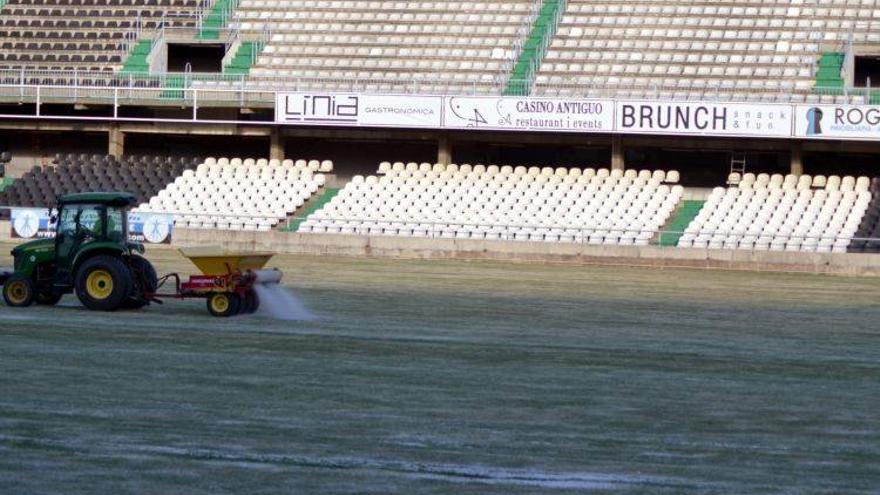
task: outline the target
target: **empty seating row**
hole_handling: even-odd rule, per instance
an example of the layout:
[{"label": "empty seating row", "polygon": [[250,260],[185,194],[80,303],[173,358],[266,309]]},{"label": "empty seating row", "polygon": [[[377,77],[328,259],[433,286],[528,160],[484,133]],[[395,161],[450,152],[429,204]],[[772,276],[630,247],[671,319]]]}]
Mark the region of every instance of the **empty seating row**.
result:
[{"label": "empty seating row", "polygon": [[251,72],[252,87],[263,88],[285,85],[284,78],[297,79],[296,86],[301,89],[324,88],[328,80],[334,80],[332,90],[345,90],[347,84],[361,87],[364,81],[376,81],[363,89],[394,92],[412,90],[413,81],[419,81],[420,92],[466,92],[499,93],[515,59],[517,44],[522,42],[541,3],[535,0],[521,0],[458,2],[354,2],[342,0],[327,0],[318,4],[305,0],[241,0],[232,24],[247,33],[261,33],[268,29],[272,34]]},{"label": "empty seating row", "polygon": [[851,252],[857,252],[880,253],[880,178],[873,178],[868,189],[872,196],[866,212],[860,224],[853,240],[848,249]]},{"label": "empty seating row", "polygon": [[[130,46],[129,41],[138,39],[140,29],[152,30],[160,25],[196,27],[198,12],[211,5],[207,0],[55,0],[12,0],[3,3],[0,12],[0,40],[4,41],[0,63],[0,68],[36,70],[70,70],[87,71],[116,70],[121,68]],[[28,40],[49,39],[53,43],[39,43]],[[92,41],[87,46],[82,44],[87,41]]]},{"label": "empty seating row", "polygon": [[652,172],[631,177],[604,169],[584,171],[578,168],[554,170],[550,173],[517,173],[516,168],[478,165],[445,166],[436,163],[427,170],[400,170],[399,166],[382,166],[384,176],[356,177],[328,203],[305,220],[299,227],[299,233],[345,233],[465,239],[524,240],[547,242],[583,242],[614,245],[647,245],[656,235],[678,203],[683,193],[682,187],[663,184],[659,174],[655,177]]},{"label": "empty seating row", "polygon": [[832,0],[825,2],[792,2],[788,0],[774,0],[760,3],[728,1],[706,3],[685,1],[639,0],[634,2],[569,0],[559,26],[536,77],[534,95],[587,94],[593,96],[614,96],[616,90],[636,92],[627,97],[656,97],[659,90],[677,92],[675,98],[699,98],[785,101],[790,94],[798,95],[801,101],[824,103],[864,103],[864,97],[833,94],[811,95],[815,84],[817,59],[823,46],[852,37],[857,41],[869,39],[880,27],[880,7],[873,2],[853,7],[845,0]]},{"label": "empty seating row", "polygon": [[[780,183],[772,183],[766,188],[715,188],[698,214],[688,226],[677,244],[682,247],[729,249],[823,252],[845,252],[855,236],[873,195],[867,188],[857,191],[855,187],[842,190],[837,188],[819,189],[785,187]],[[856,184],[858,180],[846,176],[842,182]]]},{"label": "empty seating row", "polygon": [[866,176],[855,177],[851,176],[842,177],[834,175],[829,176],[819,175],[813,176],[804,174],[799,176],[791,174],[786,175],[776,174],[771,175],[764,173],[757,174],[751,173],[742,174],[734,172],[728,176],[728,185],[737,185],[742,189],[776,188],[787,189],[795,189],[799,190],[820,188],[832,191],[852,191],[861,192],[868,191],[872,182],[870,178]]},{"label": "empty seating row", "polygon": [[140,205],[135,211],[173,214],[176,227],[202,229],[267,231],[282,222],[325,184],[326,178],[321,172],[331,172],[333,167],[330,161],[285,160],[209,158],[192,170],[186,171],[147,202]]},{"label": "empty seating row", "polygon": [[87,191],[108,190],[129,192],[135,195],[139,201],[145,201],[154,195],[186,170],[194,167],[198,160],[187,157],[174,158],[166,157],[129,156],[119,160],[111,156],[91,155],[58,155],[53,166],[45,167],[36,166],[26,173],[10,187],[0,193],[0,204],[9,206],[32,207],[48,207],[56,205],[58,195]]}]

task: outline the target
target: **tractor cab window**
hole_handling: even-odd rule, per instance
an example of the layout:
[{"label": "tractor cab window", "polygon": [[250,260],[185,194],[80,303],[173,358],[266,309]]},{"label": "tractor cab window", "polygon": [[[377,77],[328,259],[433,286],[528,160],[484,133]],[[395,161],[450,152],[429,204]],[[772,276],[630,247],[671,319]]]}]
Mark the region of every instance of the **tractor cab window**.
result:
[{"label": "tractor cab window", "polygon": [[97,237],[102,236],[101,207],[96,205],[68,205],[63,208],[59,221],[58,230],[59,234],[67,235]]},{"label": "tractor cab window", "polygon": [[79,229],[79,216],[80,210],[75,207],[67,207],[62,210],[60,218],[58,221],[57,233],[67,235],[75,234]]},{"label": "tractor cab window", "polygon": [[126,238],[125,231],[125,224],[124,213],[121,209],[115,208],[107,208],[107,239],[114,241],[121,241]]}]

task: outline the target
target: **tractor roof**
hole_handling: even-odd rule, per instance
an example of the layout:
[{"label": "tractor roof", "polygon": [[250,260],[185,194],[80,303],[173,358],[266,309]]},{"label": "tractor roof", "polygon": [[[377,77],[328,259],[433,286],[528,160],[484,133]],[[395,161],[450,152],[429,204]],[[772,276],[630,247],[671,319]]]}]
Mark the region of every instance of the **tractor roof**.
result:
[{"label": "tractor roof", "polygon": [[63,205],[66,204],[101,204],[120,207],[125,206],[133,206],[138,201],[133,194],[125,192],[84,192],[64,195],[59,198],[59,203]]}]

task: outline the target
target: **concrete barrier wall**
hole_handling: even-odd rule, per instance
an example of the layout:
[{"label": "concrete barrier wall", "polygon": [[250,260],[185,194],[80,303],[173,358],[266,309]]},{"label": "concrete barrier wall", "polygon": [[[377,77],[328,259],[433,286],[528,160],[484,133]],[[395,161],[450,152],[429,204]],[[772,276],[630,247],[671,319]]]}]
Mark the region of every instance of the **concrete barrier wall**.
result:
[{"label": "concrete barrier wall", "polygon": [[[880,276],[880,254],[820,253],[726,250],[682,248],[663,248],[656,246],[599,246],[583,244],[445,239],[436,239],[328,234],[302,234],[282,232],[245,232],[175,229],[173,246],[185,247],[214,245],[233,250],[266,250],[287,254],[388,257],[422,259],[493,260],[497,261],[639,266],[663,268],[683,268],[817,273],[853,276]],[[0,240],[8,240],[10,236],[9,221],[0,222]]]},{"label": "concrete barrier wall", "polygon": [[819,273],[854,276],[880,276],[880,254],[778,252],[676,248],[663,248],[656,246],[598,246],[585,244],[414,238],[328,234],[303,234],[276,232],[223,232],[178,229],[175,233],[175,244],[181,246],[218,245],[231,249],[269,250],[289,254],[392,257],[421,259],[495,260],[499,261],[641,266],[663,268],[679,267],[709,269]]}]

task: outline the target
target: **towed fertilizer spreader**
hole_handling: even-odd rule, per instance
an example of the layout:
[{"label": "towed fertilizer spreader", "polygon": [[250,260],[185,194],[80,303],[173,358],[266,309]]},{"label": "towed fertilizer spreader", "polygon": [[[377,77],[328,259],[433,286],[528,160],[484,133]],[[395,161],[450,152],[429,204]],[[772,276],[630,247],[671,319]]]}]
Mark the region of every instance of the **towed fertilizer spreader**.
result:
[{"label": "towed fertilizer spreader", "polygon": [[[170,274],[159,279],[153,266],[143,255],[146,251],[143,244],[129,240],[128,213],[136,202],[136,197],[126,192],[90,192],[65,195],[58,199],[57,213],[53,217],[54,235],[21,244],[13,249],[14,268],[0,271],[0,284],[4,301],[9,307],[27,307],[33,304],[54,305],[66,294],[74,293],[87,309],[102,311],[141,308],[165,298],[206,298],[210,314],[224,317],[255,312],[260,304],[256,289],[260,285],[279,284],[281,271],[262,269],[274,254],[268,253],[239,253],[222,251],[216,247],[180,251],[203,272],[182,283],[178,274]],[[176,281],[174,293],[160,293],[159,288],[170,280]]]},{"label": "towed fertilizer spreader", "polygon": [[213,316],[222,317],[253,313],[259,308],[259,297],[256,290],[257,285],[279,284],[283,273],[277,269],[262,269],[274,254],[270,253],[249,253],[224,251],[216,248],[198,248],[186,250],[180,249],[181,254],[192,261],[201,271],[203,275],[191,275],[187,281],[183,282],[178,274],[174,273],[166,275],[159,280],[159,289],[169,281],[174,280],[174,293],[164,293],[158,292],[148,295],[154,300],[169,298],[185,299],[190,298],[205,298],[208,310]]}]

